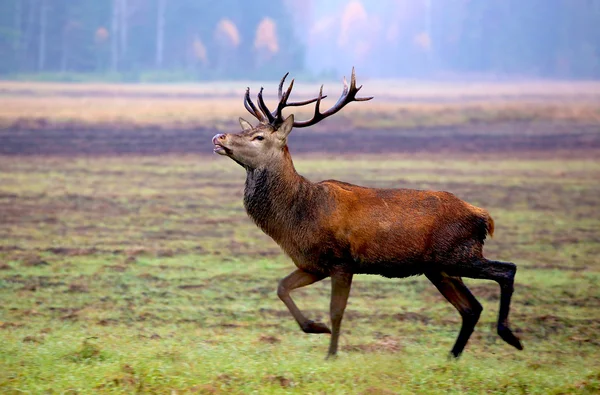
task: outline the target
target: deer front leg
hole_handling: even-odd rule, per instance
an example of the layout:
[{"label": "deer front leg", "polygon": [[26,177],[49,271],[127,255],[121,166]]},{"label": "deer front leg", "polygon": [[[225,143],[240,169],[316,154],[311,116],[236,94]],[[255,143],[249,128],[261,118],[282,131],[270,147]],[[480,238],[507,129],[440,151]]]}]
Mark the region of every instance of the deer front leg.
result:
[{"label": "deer front leg", "polygon": [[301,328],[306,333],[331,333],[330,329],[325,324],[307,319],[298,308],[290,296],[289,293],[294,289],[306,286],[322,280],[327,277],[312,274],[298,269],[280,281],[277,292],[278,296],[287,307]]},{"label": "deer front leg", "polygon": [[353,275],[350,273],[336,273],[332,275],[332,291],[330,307],[330,312],[332,327],[332,334],[327,358],[334,357],[337,353],[338,343],[340,332],[341,323],[346,306],[351,287]]}]

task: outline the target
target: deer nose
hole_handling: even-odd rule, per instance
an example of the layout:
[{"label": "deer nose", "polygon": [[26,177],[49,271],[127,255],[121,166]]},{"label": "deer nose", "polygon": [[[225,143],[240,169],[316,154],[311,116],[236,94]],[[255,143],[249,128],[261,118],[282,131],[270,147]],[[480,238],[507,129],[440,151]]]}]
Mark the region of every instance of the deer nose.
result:
[{"label": "deer nose", "polygon": [[221,141],[225,140],[226,136],[225,134],[217,134],[213,137],[212,141],[214,145],[215,144],[219,143],[219,141]]}]

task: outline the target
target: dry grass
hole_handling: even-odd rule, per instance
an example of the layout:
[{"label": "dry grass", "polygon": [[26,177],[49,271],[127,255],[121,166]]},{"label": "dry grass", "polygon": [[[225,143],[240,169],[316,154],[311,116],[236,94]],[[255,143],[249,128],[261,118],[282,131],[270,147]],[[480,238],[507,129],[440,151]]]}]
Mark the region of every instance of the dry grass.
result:
[{"label": "dry grass", "polygon": [[8,128],[13,127],[31,129],[61,128],[67,126],[89,128],[103,128],[116,125],[123,129],[132,128],[158,127],[179,129],[184,128],[194,128],[206,125],[213,125],[233,119],[242,114],[243,109],[241,100],[225,99],[186,99],[103,97],[29,97],[0,98],[0,127]]},{"label": "dry grass", "polygon": [[[203,127],[221,128],[224,124],[228,126],[240,115],[247,115],[242,102],[244,87],[272,87],[269,93],[275,93],[276,82],[266,84],[242,82],[170,85],[78,84],[0,82],[0,128],[29,129],[74,129],[81,128],[96,129],[105,128],[136,129],[149,127],[167,129],[195,129]],[[584,123],[600,123],[600,83],[589,82],[541,82],[464,84],[368,81],[363,94],[376,96],[376,100],[352,106],[335,119],[339,128],[388,128],[459,125],[476,122],[512,121],[516,120],[573,121]],[[317,93],[317,86],[310,84],[295,86],[296,99],[306,98]],[[323,105],[331,105],[337,97],[340,83],[329,83],[325,89],[330,96]],[[295,109],[300,118],[310,116],[311,106],[304,109]],[[273,105],[273,95],[266,100]]]},{"label": "dry grass", "polygon": [[[447,82],[430,82],[407,80],[367,80],[358,75],[358,81],[366,86],[361,91],[366,95],[373,95],[388,100],[415,99],[440,100],[474,98],[512,98],[529,97],[552,98],[600,98],[600,81],[544,81],[492,82],[471,81]],[[79,83],[75,84],[63,83],[0,81],[0,94],[8,95],[23,94],[41,96],[74,95],[166,96],[174,97],[183,96],[224,96],[237,97],[243,95],[245,88],[249,86],[255,90],[262,86],[266,88],[266,95],[274,95],[278,81],[238,81],[171,84],[125,84],[103,83]],[[337,80],[314,83],[296,82],[294,86],[294,93],[300,95],[315,96],[321,83],[325,84],[325,94],[337,95],[341,90],[341,82]]]},{"label": "dry grass", "polygon": [[[241,99],[216,98],[208,99],[97,97],[0,97],[0,128],[36,130],[41,129],[103,129],[108,128],[131,129],[149,128],[176,129],[220,128],[230,126],[239,115],[249,117],[244,109]],[[346,128],[363,128],[392,129],[404,127],[419,127],[461,125],[470,123],[525,120],[530,121],[570,121],[584,123],[600,123],[600,102],[505,101],[432,103],[380,102],[373,101],[353,106],[337,117],[335,123],[328,123],[329,127]],[[310,108],[295,111],[301,118],[310,117]]]}]

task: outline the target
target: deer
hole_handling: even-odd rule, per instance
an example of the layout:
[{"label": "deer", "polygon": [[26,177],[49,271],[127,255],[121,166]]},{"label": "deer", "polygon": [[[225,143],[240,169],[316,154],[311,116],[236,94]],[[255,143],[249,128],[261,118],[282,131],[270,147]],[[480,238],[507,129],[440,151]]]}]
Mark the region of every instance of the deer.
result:
[{"label": "deer", "polygon": [[[246,173],[243,202],[247,214],[260,229],[274,240],[295,264],[297,269],[279,282],[276,292],[304,333],[312,334],[331,334],[327,358],[336,357],[342,321],[354,274],[368,274],[396,278],[424,275],[462,316],[462,326],[449,356],[458,359],[474,330],[483,308],[464,283],[462,277],[496,281],[500,288],[500,302],[496,333],[506,342],[519,350],[524,348],[510,328],[508,318],[517,266],[513,263],[485,259],[482,252],[486,235],[493,236],[495,223],[488,211],[465,202],[449,192],[408,189],[380,189],[363,187],[336,180],[313,182],[297,173],[286,141],[293,128],[309,127],[335,114],[351,102],[369,101],[374,97],[356,97],[362,86],[357,87],[355,72],[353,67],[349,86],[344,76],[342,94],[332,107],[322,112],[323,84],[316,98],[295,102],[288,102],[294,83],[293,79],[284,93],[283,88],[288,72],[282,77],[278,90],[278,104],[274,111],[269,110],[263,97],[263,87],[258,94],[258,108],[250,98],[250,88],[245,89],[244,106],[258,121],[257,127],[240,117],[241,133],[218,134],[213,137],[214,153],[228,157],[245,169]],[[331,329],[325,324],[308,319],[297,306],[290,294],[293,290],[313,284],[331,277],[330,321]],[[282,111],[288,107],[303,106],[314,103],[314,114],[311,119],[298,122],[292,114],[284,118]]]}]

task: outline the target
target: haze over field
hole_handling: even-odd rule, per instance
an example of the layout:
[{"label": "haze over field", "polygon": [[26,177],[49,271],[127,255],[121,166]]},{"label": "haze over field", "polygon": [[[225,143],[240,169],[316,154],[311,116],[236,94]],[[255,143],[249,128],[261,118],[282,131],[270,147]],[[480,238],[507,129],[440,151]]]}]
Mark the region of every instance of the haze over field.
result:
[{"label": "haze over field", "polygon": [[158,81],[248,78],[277,79],[286,70],[313,76],[338,76],[356,65],[362,76],[376,78],[527,78],[594,79],[600,76],[600,2],[580,0],[347,0],[225,0],[221,1],[197,0],[5,0],[0,5],[0,75],[8,78],[41,73],[37,78],[54,79],[104,79],[130,81]]}]

